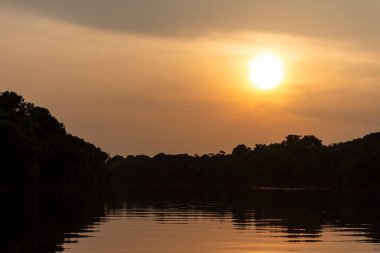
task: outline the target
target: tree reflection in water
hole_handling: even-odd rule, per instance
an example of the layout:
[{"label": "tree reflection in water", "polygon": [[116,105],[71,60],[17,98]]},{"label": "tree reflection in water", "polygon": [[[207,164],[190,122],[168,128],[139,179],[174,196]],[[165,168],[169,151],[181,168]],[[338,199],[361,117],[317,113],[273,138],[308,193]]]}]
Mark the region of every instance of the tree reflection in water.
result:
[{"label": "tree reflection in water", "polygon": [[62,246],[64,242],[75,243],[78,237],[91,235],[97,225],[106,221],[107,214],[125,209],[130,210],[129,215],[133,215],[133,210],[142,210],[146,209],[155,210],[154,215],[157,222],[164,223],[171,220],[171,216],[180,214],[180,222],[185,223],[193,218],[194,211],[206,217],[232,221],[235,229],[252,229],[256,232],[270,232],[274,236],[285,236],[289,242],[313,242],[321,240],[322,230],[327,227],[365,236],[367,242],[380,243],[380,198],[377,193],[351,192],[262,190],[220,189],[165,189],[138,189],[134,188],[116,192],[106,198],[84,193],[57,198],[53,198],[46,196],[39,199],[31,198],[2,198],[3,205],[1,211],[1,237],[0,252],[57,252],[63,250]]}]

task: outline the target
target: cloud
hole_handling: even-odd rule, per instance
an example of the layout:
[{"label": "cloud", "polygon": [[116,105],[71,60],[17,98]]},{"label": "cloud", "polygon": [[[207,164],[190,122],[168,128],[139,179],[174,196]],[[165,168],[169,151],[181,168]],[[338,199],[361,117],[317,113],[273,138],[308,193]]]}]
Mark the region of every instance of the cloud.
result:
[{"label": "cloud", "polygon": [[83,0],[65,0],[57,1],[35,0],[0,0],[0,4],[5,5],[83,25],[101,29],[155,36],[185,37],[197,37],[212,32],[222,33],[235,32],[268,32],[285,33],[304,36],[314,36],[328,38],[341,38],[351,40],[367,41],[380,40],[380,33],[376,32],[380,24],[380,0],[336,0],[332,1],[316,0],[216,0]]},{"label": "cloud", "polygon": [[[327,122],[340,122],[348,124],[355,124],[363,126],[378,126],[380,123],[380,113],[378,109],[380,104],[379,99],[380,93],[371,89],[361,90],[357,88],[355,90],[352,86],[347,88],[331,88],[323,90],[303,92],[302,96],[286,106],[285,110],[303,117],[319,119],[319,120]],[[356,84],[356,88],[362,86]]]}]

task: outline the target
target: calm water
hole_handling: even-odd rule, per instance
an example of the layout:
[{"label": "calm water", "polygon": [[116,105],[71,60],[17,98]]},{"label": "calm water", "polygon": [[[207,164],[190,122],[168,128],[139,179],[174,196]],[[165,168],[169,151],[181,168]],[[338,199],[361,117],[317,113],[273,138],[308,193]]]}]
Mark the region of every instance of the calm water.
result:
[{"label": "calm water", "polygon": [[252,191],[248,192],[234,191],[202,191],[192,192],[180,190],[168,192],[154,190],[144,192],[133,190],[109,199],[96,199],[88,197],[75,199],[71,198],[54,201],[43,201],[33,208],[29,206],[28,214],[23,211],[15,212],[22,222],[7,221],[2,236],[2,252],[54,252],[61,251],[73,253],[98,252],[160,253],[219,252],[324,252],[380,252],[380,204],[378,194],[372,193],[312,192],[290,191]]}]

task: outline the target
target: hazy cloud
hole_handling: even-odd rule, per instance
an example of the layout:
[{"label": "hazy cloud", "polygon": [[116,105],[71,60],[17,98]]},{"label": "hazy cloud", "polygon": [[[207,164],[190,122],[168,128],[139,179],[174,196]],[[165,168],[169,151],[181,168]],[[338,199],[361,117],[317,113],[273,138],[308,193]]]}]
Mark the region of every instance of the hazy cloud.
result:
[{"label": "hazy cloud", "polygon": [[380,112],[378,109],[380,105],[379,99],[380,93],[371,89],[361,90],[357,88],[355,89],[351,88],[332,88],[324,90],[303,92],[303,96],[290,103],[286,108],[287,111],[297,114],[303,117],[315,118],[324,121],[332,121],[350,124],[355,124],[365,126],[378,126],[380,123]]},{"label": "hazy cloud", "polygon": [[[378,129],[380,122],[379,64],[378,59],[380,44],[380,0],[139,0],[0,0],[0,89],[13,90],[25,96],[27,100],[48,108],[65,123],[71,133],[81,136],[115,154],[173,152],[204,153],[221,149],[229,150],[238,143],[269,143],[291,133],[315,134],[326,141],[346,140]],[[287,63],[288,79],[281,90],[267,95],[255,91],[246,80],[246,64],[256,50],[273,44]],[[199,37],[215,32],[221,35],[196,41],[186,41],[190,38]],[[341,41],[357,43],[358,49],[346,44]],[[239,32],[249,32],[248,36],[234,34]],[[129,34],[154,36],[158,38],[135,36]],[[180,38],[180,40],[168,40],[160,38]],[[289,34],[295,36],[283,36],[275,33]]]},{"label": "hazy cloud", "polygon": [[378,30],[380,23],[380,0],[336,0],[332,1],[316,0],[216,0],[84,0],[63,0],[59,1],[35,0],[0,0],[0,4],[22,9],[29,12],[35,12],[52,17],[96,28],[114,30],[124,32],[158,36],[178,36],[182,37],[197,36],[210,32],[237,32],[252,31],[279,32],[300,35],[357,40],[369,42],[375,40],[380,40],[380,34]]}]

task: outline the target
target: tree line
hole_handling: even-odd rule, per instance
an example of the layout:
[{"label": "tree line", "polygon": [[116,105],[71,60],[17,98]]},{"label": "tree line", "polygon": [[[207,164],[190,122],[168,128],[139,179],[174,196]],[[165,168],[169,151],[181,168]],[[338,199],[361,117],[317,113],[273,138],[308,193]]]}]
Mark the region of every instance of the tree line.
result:
[{"label": "tree line", "polygon": [[42,189],[57,191],[64,191],[69,188],[76,187],[91,187],[105,184],[107,180],[106,162],[109,158],[107,153],[80,138],[67,133],[63,124],[50,114],[48,109],[36,106],[30,102],[25,102],[23,97],[13,92],[8,91],[0,93],[0,145],[1,167],[0,190],[5,191],[19,190],[24,191],[28,190],[35,191]]},{"label": "tree line", "polygon": [[122,157],[117,155],[109,161],[109,169],[112,173],[117,184],[122,185],[149,186],[227,186],[260,187],[316,188],[380,189],[380,133],[373,133],[362,138],[343,143],[328,145],[323,145],[321,140],[312,135],[301,136],[297,135],[288,135],[283,142],[266,145],[260,144],[252,148],[242,144],[234,148],[230,154],[223,152],[199,156],[186,154],[170,155],[161,153],[153,157],[142,155]]},{"label": "tree line", "polygon": [[29,189],[34,190],[45,189],[63,191],[74,187],[85,188],[109,185],[124,186],[198,186],[279,187],[330,188],[378,189],[380,185],[380,133],[373,133],[351,141],[328,145],[323,145],[321,140],[312,135],[301,136],[297,135],[289,135],[281,143],[259,144],[254,147],[248,147],[242,144],[237,146],[228,154],[222,151],[216,154],[196,155],[181,154],[173,155],[161,153],[151,157],[142,155],[122,157],[118,155],[111,158],[104,151],[80,138],[67,133],[64,126],[46,109],[24,101],[23,97],[13,92],[0,92],[0,152],[1,164],[0,191],[19,189]]}]

